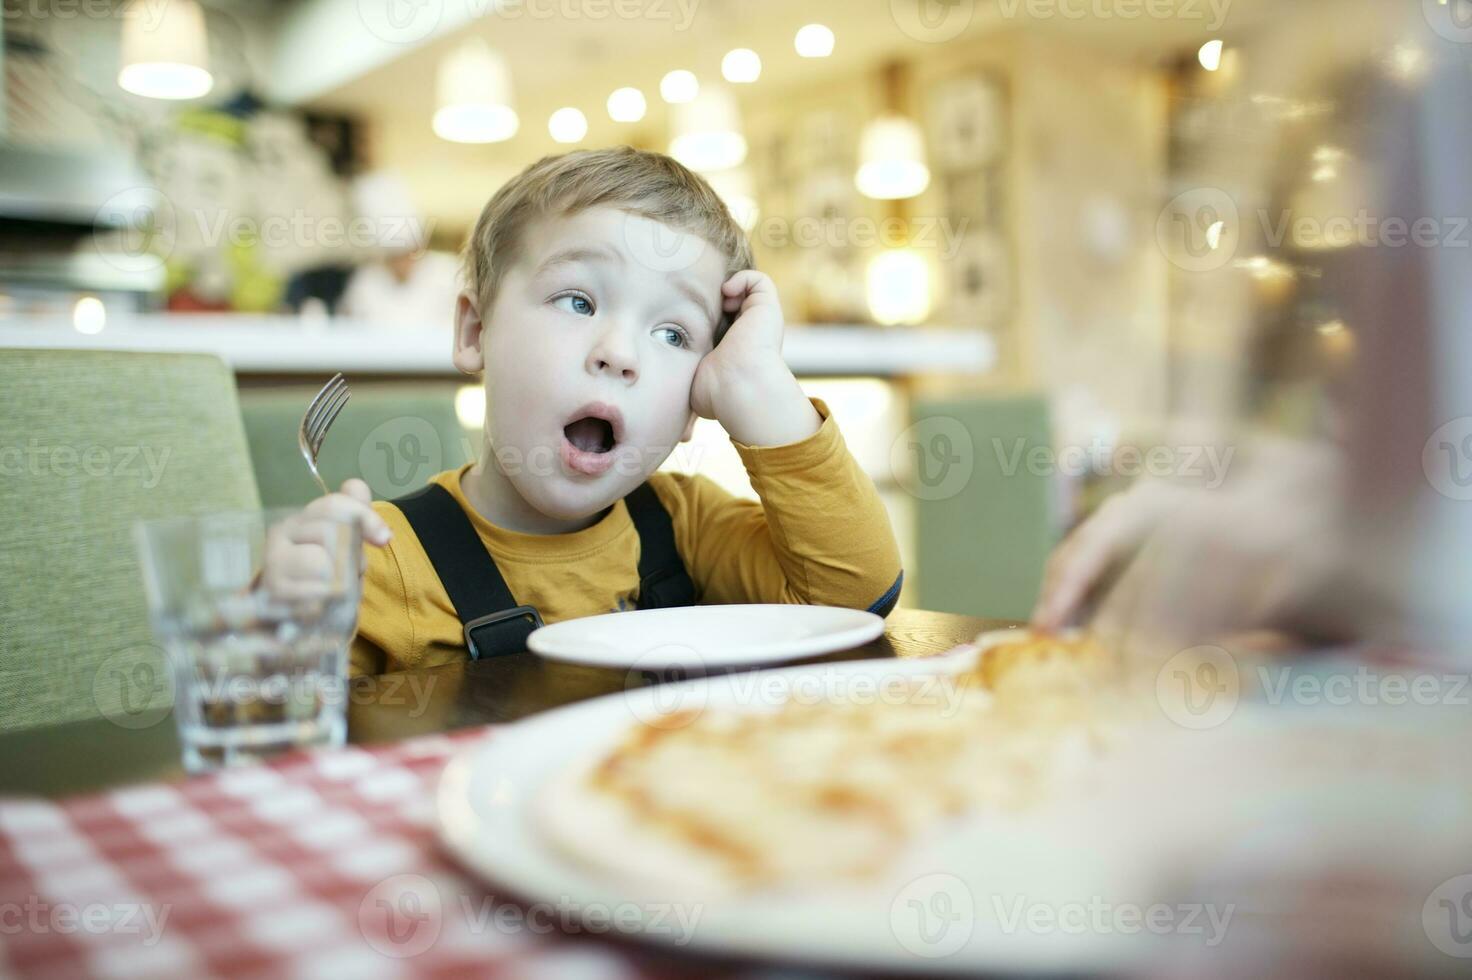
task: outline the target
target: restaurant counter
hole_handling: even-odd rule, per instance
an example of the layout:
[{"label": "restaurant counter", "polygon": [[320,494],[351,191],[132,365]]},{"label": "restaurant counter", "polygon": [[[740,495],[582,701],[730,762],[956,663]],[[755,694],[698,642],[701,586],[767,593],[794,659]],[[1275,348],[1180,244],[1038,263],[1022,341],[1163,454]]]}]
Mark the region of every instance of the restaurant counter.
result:
[{"label": "restaurant counter", "polygon": [[[410,377],[459,377],[450,360],[452,328],[338,319],[305,320],[297,317],[232,314],[164,314],[115,317],[94,334],[79,331],[68,316],[0,318],[0,348],[52,348],[199,352],[217,354],[241,376],[319,375],[339,371],[359,376]],[[795,374],[802,376],[861,376],[884,377],[945,373],[984,374],[996,361],[995,345],[988,335],[976,329],[925,327],[888,327],[860,326],[788,326],[783,355]]]}]

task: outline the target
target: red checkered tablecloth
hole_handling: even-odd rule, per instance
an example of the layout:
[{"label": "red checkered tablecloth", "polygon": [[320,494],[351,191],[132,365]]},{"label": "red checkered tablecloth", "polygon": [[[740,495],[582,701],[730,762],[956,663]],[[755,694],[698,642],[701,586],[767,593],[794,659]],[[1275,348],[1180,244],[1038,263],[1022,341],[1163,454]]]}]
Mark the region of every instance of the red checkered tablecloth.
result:
[{"label": "red checkered tablecloth", "polygon": [[713,973],[686,962],[590,936],[563,933],[554,913],[534,920],[459,870],[439,849],[434,828],[434,782],[452,751],[489,731],[480,729],[377,746],[299,753],[262,765],[169,783],[152,783],[59,802],[25,799],[0,800],[0,975],[55,978],[78,976],[159,980],[174,977],[639,977]]}]

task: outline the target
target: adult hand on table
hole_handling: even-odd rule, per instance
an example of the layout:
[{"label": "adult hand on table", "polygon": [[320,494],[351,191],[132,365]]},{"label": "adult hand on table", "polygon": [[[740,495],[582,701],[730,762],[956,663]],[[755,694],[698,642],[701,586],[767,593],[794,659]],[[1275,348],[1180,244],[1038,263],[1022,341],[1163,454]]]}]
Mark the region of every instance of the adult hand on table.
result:
[{"label": "adult hand on table", "polygon": [[[1142,483],[1109,502],[1065,540],[1050,560],[1033,622],[1039,628],[1054,629],[1079,620],[1090,597],[1099,599],[1090,627],[1125,647],[1170,650],[1255,631],[1270,630],[1319,637],[1333,636],[1346,625],[1337,603],[1347,565],[1342,513],[1343,463],[1337,451],[1321,445],[1277,442],[1258,445],[1243,470],[1216,490],[1185,488],[1151,481]],[[1102,584],[1117,572],[1113,585]]]},{"label": "adult hand on table", "polygon": [[1104,590],[1104,586],[1136,558],[1146,542],[1176,508],[1191,499],[1190,491],[1149,479],[1107,499],[1096,512],[1069,534],[1050,556],[1045,569],[1042,588],[1031,617],[1034,627],[1052,632],[1082,620],[1089,601]]}]

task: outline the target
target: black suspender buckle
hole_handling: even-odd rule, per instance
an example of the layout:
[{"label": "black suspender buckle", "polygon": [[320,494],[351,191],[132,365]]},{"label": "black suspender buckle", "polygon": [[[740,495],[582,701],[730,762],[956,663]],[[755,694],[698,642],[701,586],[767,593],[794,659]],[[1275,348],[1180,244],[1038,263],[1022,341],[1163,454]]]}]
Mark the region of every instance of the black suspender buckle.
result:
[{"label": "black suspender buckle", "polygon": [[471,659],[475,660],[523,652],[527,650],[527,639],[530,633],[544,625],[539,612],[532,606],[522,605],[473,619],[464,625],[464,634]]},{"label": "black suspender buckle", "polygon": [[642,578],[638,600],[638,608],[644,609],[691,606],[696,604],[693,583],[682,566],[675,568],[661,568]]}]

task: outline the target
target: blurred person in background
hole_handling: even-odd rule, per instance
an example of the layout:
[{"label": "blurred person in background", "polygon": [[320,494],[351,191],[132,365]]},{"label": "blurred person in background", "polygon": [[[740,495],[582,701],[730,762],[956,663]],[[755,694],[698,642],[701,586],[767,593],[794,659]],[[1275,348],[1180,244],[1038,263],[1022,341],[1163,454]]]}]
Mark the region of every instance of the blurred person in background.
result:
[{"label": "blurred person in background", "polygon": [[447,326],[451,322],[459,289],[459,261],[451,254],[427,250],[430,229],[401,180],[393,175],[380,173],[361,176],[354,182],[353,193],[357,221],[373,234],[377,255],[353,271],[335,311],[340,315],[395,326]]},{"label": "blurred person in background", "polygon": [[1472,1],[1398,5],[1353,1],[1283,5],[1272,30],[1240,40],[1241,83],[1215,122],[1206,171],[1186,178],[1231,200],[1241,227],[1236,252],[1215,269],[1178,278],[1195,300],[1190,349],[1218,353],[1180,378],[1178,407],[1194,432],[1209,417],[1239,450],[1227,479],[1216,490],[1149,479],[1109,501],[1062,542],[1050,561],[1033,621],[1045,629],[1085,623],[1117,647],[1165,717],[1156,757],[1144,752],[1133,783],[1114,785],[1121,821],[1141,824],[1160,860],[1162,891],[1177,901],[1237,911],[1230,938],[1216,947],[1181,941],[1151,977],[1466,976],[1472,889],[1466,685],[1472,661],[1472,335],[1472,179]]},{"label": "blurred person in background", "polygon": [[[1227,481],[1211,490],[1146,479],[1109,501],[1067,537],[1051,557],[1033,621],[1046,630],[1080,622],[1162,654],[1198,643],[1308,647],[1352,640],[1406,641],[1466,650],[1469,503],[1457,500],[1455,472],[1468,440],[1433,435],[1471,416],[1472,318],[1467,242],[1457,249],[1456,222],[1472,215],[1472,184],[1463,175],[1472,143],[1472,30],[1457,31],[1457,12],[1472,13],[1472,3],[1462,7],[1408,11],[1358,4],[1332,6],[1336,44],[1315,45],[1258,38],[1243,47],[1247,76],[1231,118],[1255,117],[1256,134],[1225,125],[1219,165],[1200,185],[1228,189],[1243,225],[1236,260],[1186,285],[1216,300],[1200,329],[1237,333],[1246,368],[1231,404],[1216,404],[1241,451]],[[1320,383],[1309,429],[1286,434],[1271,416],[1275,395],[1306,376]],[[1333,219],[1363,217],[1345,241],[1333,242]],[[1274,148],[1259,174],[1240,144]],[[1281,283],[1268,291],[1248,273],[1267,267]],[[1290,228],[1287,237],[1273,241],[1272,228]],[[1291,109],[1271,118],[1267,105]],[[1428,234],[1411,239],[1419,220]]]}]

